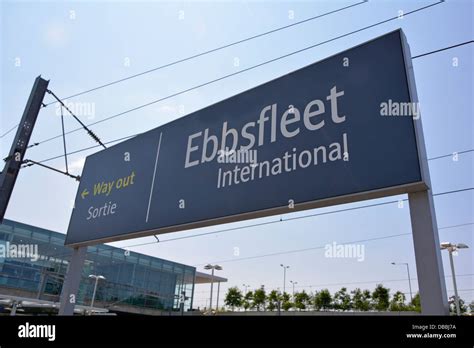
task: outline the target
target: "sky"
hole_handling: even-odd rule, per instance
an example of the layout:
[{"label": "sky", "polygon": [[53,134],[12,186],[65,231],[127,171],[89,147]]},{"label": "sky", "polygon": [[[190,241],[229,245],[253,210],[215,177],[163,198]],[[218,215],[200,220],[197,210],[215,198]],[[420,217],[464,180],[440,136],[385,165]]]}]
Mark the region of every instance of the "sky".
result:
[{"label": "sky", "polygon": [[[192,55],[358,2],[354,1],[192,1],[179,2],[78,1],[1,1],[0,135],[4,134],[19,122],[34,80],[39,75],[50,81],[49,88],[61,98]],[[129,248],[134,251],[194,266],[201,272],[206,263],[219,263],[224,269],[217,274],[229,280],[221,285],[221,296],[231,286],[283,290],[283,270],[280,264],[289,265],[286,277],[286,290],[291,292],[293,280],[296,291],[313,291],[326,288],[333,292],[344,286],[350,290],[358,287],[372,289],[380,282],[394,291],[409,292],[406,269],[390,262],[408,262],[414,293],[418,288],[408,203],[401,208],[397,203],[288,221],[284,219],[407,198],[401,195],[283,215],[265,218],[162,235],[159,243]],[[80,118],[87,124],[299,49],[340,35],[438,1],[373,1],[308,22],[68,100],[78,111]],[[398,28],[404,29],[413,56],[472,40],[474,4],[468,0],[449,0],[439,5],[351,35],[180,95],[91,127],[104,142],[146,131],[329,56]],[[473,149],[473,47],[469,44],[413,60],[428,159]],[[78,185],[72,178],[35,166],[21,170],[5,218],[66,233]],[[474,299],[473,239],[474,225],[474,194],[472,190],[434,197],[440,240],[470,245],[471,249],[461,250],[454,259],[460,296],[468,302]],[[474,187],[473,151],[458,155],[457,161],[451,156],[428,161],[434,193]],[[40,143],[61,133],[61,124],[55,104],[41,110],[31,140],[41,144],[28,150],[26,157],[37,161],[62,155],[62,138]],[[326,258],[323,246],[333,243],[352,242],[364,246],[365,256],[363,262],[353,258]],[[67,135],[68,152],[96,145],[84,131]],[[80,174],[86,156],[101,149],[95,147],[69,156],[70,172]],[[195,307],[208,305],[209,285],[198,285],[195,291]],[[452,295],[453,286],[447,253],[442,252],[448,294]],[[14,134],[10,133],[0,138],[0,155],[7,156]],[[120,247],[155,241],[152,236],[112,243]],[[230,231],[183,239],[165,240],[226,229]],[[60,157],[46,163],[64,170],[64,159]],[[66,131],[78,127],[70,116],[66,121]],[[275,222],[260,226],[246,227],[263,222]]]}]

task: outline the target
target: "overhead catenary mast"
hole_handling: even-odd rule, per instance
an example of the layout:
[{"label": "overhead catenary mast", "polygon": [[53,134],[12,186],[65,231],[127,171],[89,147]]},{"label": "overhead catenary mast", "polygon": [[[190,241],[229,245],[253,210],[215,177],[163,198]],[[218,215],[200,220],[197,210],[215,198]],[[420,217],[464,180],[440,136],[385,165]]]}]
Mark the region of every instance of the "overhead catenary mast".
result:
[{"label": "overhead catenary mast", "polygon": [[43,101],[49,82],[38,76],[35,81],[24,111],[8,156],[5,159],[5,165],[0,175],[0,223],[2,222],[17,178],[21,166],[30,140],[31,134],[34,128],[40,108],[41,108]]}]

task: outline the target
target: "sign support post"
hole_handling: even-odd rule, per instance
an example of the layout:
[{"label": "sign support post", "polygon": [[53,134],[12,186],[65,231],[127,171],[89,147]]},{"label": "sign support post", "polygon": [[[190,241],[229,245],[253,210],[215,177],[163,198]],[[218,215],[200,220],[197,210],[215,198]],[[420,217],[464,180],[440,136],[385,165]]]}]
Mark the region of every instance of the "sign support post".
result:
[{"label": "sign support post", "polygon": [[[439,240],[438,229],[432,193],[432,187],[429,173],[429,169],[421,119],[421,114],[418,112],[414,121],[420,165],[422,176],[427,188],[426,190],[408,193],[409,206],[416,263],[419,290],[422,314],[427,315],[449,315],[449,306],[447,300],[447,294]],[[404,33],[401,38],[404,55],[408,86],[411,102],[418,104],[418,99],[415,82],[413,65],[409,46]]]},{"label": "sign support post", "polygon": [[60,300],[60,304],[59,315],[69,316],[74,314],[74,309],[76,301],[77,294],[82,274],[83,266],[85,259],[87,247],[77,247],[72,249],[73,250],[67,273],[63,285]]},{"label": "sign support post", "polygon": [[427,315],[448,315],[449,311],[440,247],[433,200],[431,190],[424,191],[408,194],[414,246],[422,314]]}]

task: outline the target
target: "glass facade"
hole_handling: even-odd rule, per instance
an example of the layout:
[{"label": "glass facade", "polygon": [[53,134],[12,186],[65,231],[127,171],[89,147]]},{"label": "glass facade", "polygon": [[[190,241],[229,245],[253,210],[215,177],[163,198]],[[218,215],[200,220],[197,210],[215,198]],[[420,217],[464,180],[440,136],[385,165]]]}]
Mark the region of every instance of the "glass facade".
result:
[{"label": "glass facade", "polygon": [[[79,290],[76,301],[77,304],[87,305],[91,303],[95,283],[95,279],[88,277],[92,274],[105,276],[106,280],[99,280],[94,303],[96,307],[114,308],[146,309],[160,311],[175,311],[180,309],[180,303],[184,297],[184,310],[192,309],[192,302],[196,269],[193,267],[161,259],[106,245],[97,245],[88,247]],[[65,235],[14,221],[6,220],[0,226],[0,295],[9,294],[22,297],[29,297],[58,302],[71,254],[71,249],[64,246]],[[19,249],[23,249],[24,254],[20,255]]]}]

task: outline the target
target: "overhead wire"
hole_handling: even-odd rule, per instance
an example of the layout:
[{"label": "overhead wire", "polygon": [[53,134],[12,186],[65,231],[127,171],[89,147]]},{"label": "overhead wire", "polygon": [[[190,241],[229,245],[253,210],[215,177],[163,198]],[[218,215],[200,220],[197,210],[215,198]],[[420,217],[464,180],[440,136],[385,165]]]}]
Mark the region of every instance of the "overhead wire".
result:
[{"label": "overhead wire", "polygon": [[[223,45],[180,59],[174,61],[130,76],[109,82],[69,96],[60,100],[65,100],[86,94],[95,91],[132,79],[141,76],[172,66],[200,57],[246,42],[281,31],[293,27],[325,17],[363,4],[368,2],[367,0],[363,0],[354,4],[349,5],[317,15],[286,25],[282,26],[257,34]],[[45,106],[57,103],[58,101],[45,104]]]},{"label": "overhead wire", "polygon": [[[408,201],[408,198],[400,200],[394,200],[366,205],[359,206],[348,208],[346,208],[324,212],[305,215],[275,220],[253,224],[224,229],[185,236],[160,240],[159,243],[163,243],[171,241],[178,240],[193,238],[227,232],[255,227],[259,227],[267,225],[303,219],[320,216],[340,213],[343,212],[363,209],[368,208],[396,203],[398,204],[401,201]],[[467,188],[463,189],[449,191],[433,194],[433,196],[440,196],[448,194],[458,193],[467,191],[474,190],[474,188]],[[125,246],[120,247],[125,249],[147,245],[156,244],[158,243],[154,241],[152,242],[147,242]]]},{"label": "overhead wire", "polygon": [[[97,121],[91,123],[86,126],[90,127],[99,124],[149,106],[203,87],[228,78],[257,68],[274,62],[314,48],[363,31],[391,21],[399,19],[398,15],[360,28],[344,34],[339,35],[321,42],[296,50],[249,67],[214,79],[188,88],[137,106],[127,110],[114,114]],[[410,15],[444,3],[444,0],[437,1],[438,2],[423,6],[405,13],[404,16]],[[57,135],[38,142],[38,144],[43,144],[61,137],[63,135]],[[80,127],[69,131],[65,134],[70,134],[81,129]]]}]

